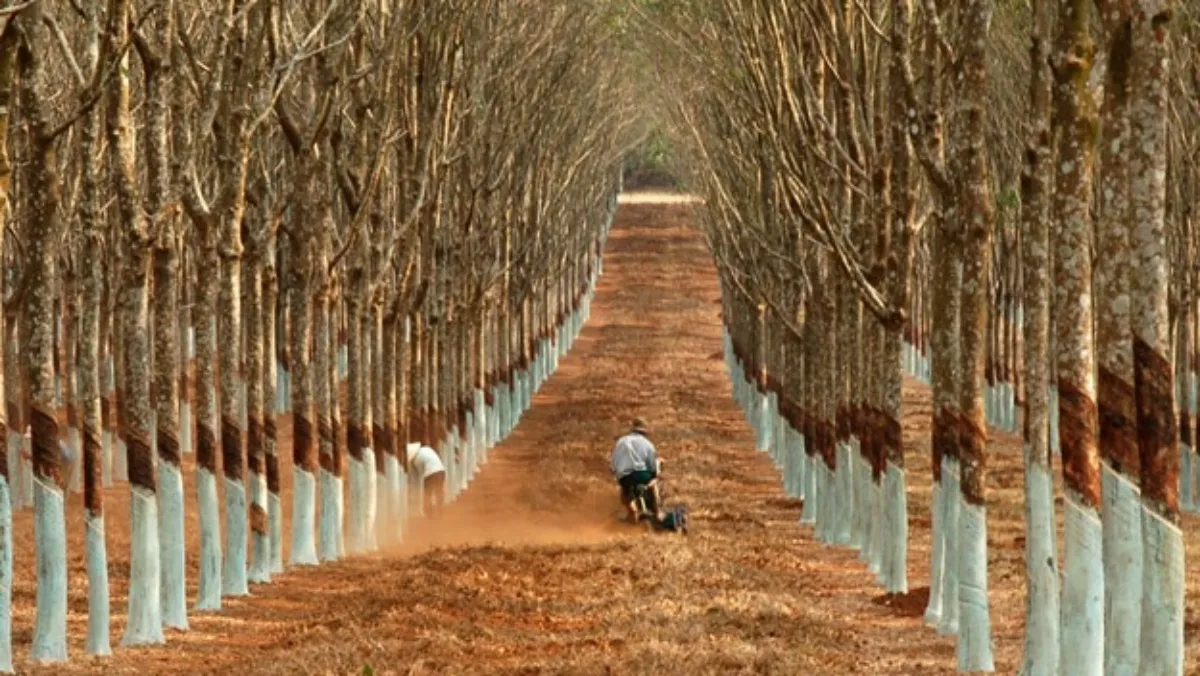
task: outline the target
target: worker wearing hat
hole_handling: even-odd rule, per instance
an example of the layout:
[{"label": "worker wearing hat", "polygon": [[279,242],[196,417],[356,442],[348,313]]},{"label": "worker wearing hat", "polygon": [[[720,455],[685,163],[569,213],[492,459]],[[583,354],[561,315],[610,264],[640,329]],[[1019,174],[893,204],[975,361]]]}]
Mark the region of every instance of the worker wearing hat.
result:
[{"label": "worker wearing hat", "polygon": [[[650,485],[658,475],[659,462],[655,448],[649,437],[650,431],[646,421],[639,416],[632,420],[629,432],[618,440],[612,451],[611,469],[621,489],[621,498],[628,511],[629,520],[634,523],[637,519],[637,510],[635,504],[637,486]],[[659,503],[656,484],[652,488],[654,499],[654,511],[658,510]]]}]

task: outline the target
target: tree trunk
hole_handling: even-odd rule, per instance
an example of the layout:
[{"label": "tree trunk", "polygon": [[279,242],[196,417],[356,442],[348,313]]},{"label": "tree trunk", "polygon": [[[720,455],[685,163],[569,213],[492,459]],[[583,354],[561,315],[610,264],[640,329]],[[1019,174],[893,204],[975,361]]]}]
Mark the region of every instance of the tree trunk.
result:
[{"label": "tree trunk", "polygon": [[376,461],[376,449],[374,445],[374,420],[372,382],[372,371],[376,368],[374,362],[374,333],[372,329],[370,299],[369,292],[365,288],[363,294],[364,304],[358,319],[360,330],[360,368],[358,382],[362,399],[362,410],[361,429],[363,437],[363,455],[360,467],[360,479],[363,489],[361,506],[362,510],[361,541],[364,551],[373,551],[377,548],[376,531],[377,482]]},{"label": "tree trunk", "polygon": [[[37,611],[31,658],[39,662],[66,661],[67,575],[64,493],[58,447],[59,435],[54,388],[53,353],[54,302],[56,279],[55,261],[58,232],[59,179],[56,173],[57,154],[51,141],[40,140],[35,132],[34,161],[30,167],[30,221],[25,230],[25,242],[30,248],[23,265],[23,281],[26,286],[20,346],[25,376],[28,384],[34,484],[37,574]],[[40,74],[22,73],[30,84],[41,78]],[[24,14],[33,25],[40,21],[40,16]],[[25,101],[34,101],[40,92],[30,91]],[[43,111],[35,110],[32,115],[41,116]],[[149,480],[152,499],[153,480]]]},{"label": "tree trunk", "polygon": [[29,497],[24,488],[24,474],[26,467],[23,457],[23,452],[25,423],[23,419],[22,394],[23,370],[18,349],[19,337],[20,313],[5,313],[4,329],[5,343],[3,348],[4,370],[4,389],[7,422],[6,445],[6,469],[11,481],[10,485],[13,509],[21,509],[29,503]]},{"label": "tree trunk", "polygon": [[[887,326],[882,340],[883,375],[883,414],[879,431],[886,456],[885,492],[886,502],[884,509],[888,539],[881,580],[889,593],[907,593],[907,547],[908,533],[907,490],[901,421],[903,394],[903,326]],[[910,293],[916,201],[912,141],[910,136],[906,101],[896,95],[890,113],[891,135],[890,222],[880,225],[893,227],[886,265],[890,298],[894,307],[907,308],[910,304]],[[893,5],[891,81],[897,92],[902,90],[905,82],[911,80],[910,50],[912,14],[912,0],[896,0]],[[913,325],[910,317],[906,325]]]},{"label": "tree trunk", "polygon": [[[120,400],[120,420],[126,444],[128,477],[131,485],[131,540],[129,610],[123,645],[163,644],[162,585],[155,462],[151,451],[153,414],[147,356],[150,352],[148,304],[152,239],[140,196],[134,144],[134,129],[130,105],[130,85],[125,67],[108,88],[108,131],[113,183],[125,243],[119,305],[122,329],[123,371],[125,390]],[[119,0],[110,7],[107,54],[117,54],[128,37],[129,0]]]},{"label": "tree trunk", "polygon": [[1092,227],[1089,203],[1092,198],[1093,160],[1098,121],[1087,83],[1092,69],[1093,47],[1088,34],[1092,3],[1087,0],[1065,0],[1060,4],[1056,125],[1060,135],[1056,162],[1059,166],[1054,203],[1054,220],[1059,224],[1054,241],[1054,310],[1056,325],[1058,402],[1065,486],[1065,584],[1062,602],[1062,662],[1081,674],[1100,674],[1104,666],[1104,583],[1102,562],[1101,483],[1099,463],[1092,303],[1080,301],[1092,298],[1092,266],[1089,252]]},{"label": "tree trunk", "polygon": [[252,546],[252,563],[248,573],[248,581],[252,583],[268,583],[271,578],[270,507],[267,481],[264,418],[263,366],[264,354],[263,345],[262,316],[270,314],[264,306],[262,296],[262,264],[263,256],[261,235],[252,238],[252,244],[244,266],[245,302],[243,320],[245,340],[246,427],[247,455],[249,474],[249,521]]},{"label": "tree trunk", "polygon": [[71,480],[64,488],[72,492],[82,492],[80,464],[82,460],[79,439],[79,427],[76,374],[77,359],[74,351],[78,333],[78,283],[76,270],[78,255],[68,251],[67,257],[76,262],[65,270],[62,283],[61,312],[59,320],[62,328],[60,334],[61,355],[59,377],[61,395],[60,408],[66,408],[66,433],[62,440],[72,452],[71,466],[63,469]]},{"label": "tree trunk", "polygon": [[382,372],[381,379],[381,391],[377,393],[377,417],[380,421],[376,436],[379,451],[385,456],[385,468],[380,480],[386,480],[387,490],[386,508],[378,514],[382,525],[381,545],[397,544],[402,540],[403,519],[401,503],[403,494],[401,466],[397,456],[404,451],[397,435],[399,406],[398,387],[398,346],[403,349],[402,329],[397,320],[399,316],[395,302],[390,302],[390,310],[382,320],[380,332],[381,347],[379,368]]},{"label": "tree trunk", "polygon": [[1126,227],[1128,204],[1128,142],[1129,138],[1128,79],[1130,41],[1129,7],[1116,3],[1103,12],[1109,39],[1109,51],[1100,126],[1104,133],[1100,147],[1100,205],[1096,230],[1096,255],[1094,272],[1096,357],[1098,361],[1097,400],[1101,462],[1103,535],[1105,673],[1135,673],[1139,647],[1142,552],[1137,478],[1138,466],[1136,419],[1128,294],[1128,243]]},{"label": "tree trunk", "polygon": [[217,357],[217,337],[215,331],[219,260],[210,232],[200,231],[199,262],[198,286],[194,311],[196,354],[194,362],[195,388],[194,392],[196,425],[196,487],[200,532],[200,560],[196,610],[221,610],[222,551],[217,479],[218,468],[217,425],[218,418],[215,373]]},{"label": "tree trunk", "polygon": [[1131,297],[1135,389],[1143,508],[1142,515],[1143,567],[1141,620],[1142,624],[1140,669],[1142,673],[1181,674],[1184,668],[1184,549],[1178,505],[1179,467],[1177,420],[1172,402],[1174,387],[1170,356],[1169,288],[1166,223],[1167,126],[1169,86],[1169,55],[1168,34],[1174,3],[1169,0],[1137,0],[1132,29],[1131,94],[1130,215],[1129,229],[1133,250]]},{"label": "tree trunk", "polygon": [[[11,426],[17,423],[12,402],[8,398],[10,366],[9,346],[0,349],[0,379],[0,395],[6,396],[5,407],[0,412],[0,460],[0,672],[9,673],[13,672],[11,618],[13,573],[12,512],[16,504],[15,495],[11,489],[13,477],[11,459],[14,450],[12,446],[13,430]],[[11,191],[14,168],[10,157],[8,143],[16,74],[15,63],[17,43],[15,32],[6,31],[0,35],[0,216],[6,221],[11,215]],[[89,631],[88,652],[92,654],[108,654],[107,569],[101,565],[105,577],[93,576],[92,556],[89,549]],[[96,115],[92,115],[91,144],[84,142],[84,147],[94,147],[98,133]],[[104,642],[92,641],[90,636],[102,630]],[[0,261],[3,259],[5,235],[0,235]],[[21,437],[18,427],[16,439],[19,445]],[[6,326],[4,336],[10,338]],[[102,592],[102,606],[98,598]],[[98,315],[98,306],[92,309]],[[95,592],[92,596],[93,581]]]},{"label": "tree trunk", "polygon": [[1060,633],[1059,592],[1054,493],[1049,442],[1049,403],[1046,385],[1049,380],[1050,294],[1050,245],[1049,234],[1050,178],[1052,168],[1050,120],[1051,78],[1049,67],[1049,26],[1052,17],[1047,0],[1034,2],[1034,32],[1030,52],[1031,62],[1029,134],[1021,196],[1023,228],[1021,257],[1024,317],[1024,423],[1025,513],[1027,526],[1026,563],[1026,605],[1023,674],[1027,676],[1056,676],[1059,672]]},{"label": "tree trunk", "polygon": [[[320,562],[336,561],[340,558],[342,478],[338,467],[335,435],[336,411],[336,390],[330,387],[336,383],[334,358],[336,345],[332,323],[332,313],[329,288],[321,287],[312,306],[315,319],[314,339],[315,343],[311,378],[304,378],[305,359],[308,351],[301,341],[305,335],[302,318],[295,316],[304,311],[299,299],[304,295],[297,293],[295,268],[302,267],[304,259],[298,255],[294,258],[295,266],[291,274],[293,283],[291,305],[292,322],[291,379],[293,383],[293,411],[299,421],[309,380],[315,388],[315,400],[319,438],[319,459],[321,474],[321,495],[319,557]],[[300,471],[306,464],[311,467],[312,457],[301,458],[303,436],[296,436],[297,486],[301,478]],[[300,526],[293,521],[293,562],[298,556],[295,542],[304,535],[296,530]],[[296,500],[301,499],[298,489]]]},{"label": "tree trunk", "polygon": [[854,517],[853,491],[854,471],[849,421],[850,384],[854,374],[854,364],[852,315],[857,303],[855,292],[843,279],[839,285],[840,289],[834,334],[837,336],[836,355],[836,365],[834,373],[834,419],[836,430],[836,472],[837,510],[835,514],[835,539],[838,544],[850,545],[852,541],[852,525]]},{"label": "tree trunk", "polygon": [[346,512],[344,495],[348,460],[345,426],[343,420],[343,398],[341,394],[341,384],[343,380],[339,373],[337,362],[337,318],[341,316],[343,308],[337,300],[341,294],[337,287],[339,279],[331,291],[330,298],[329,362],[330,368],[329,375],[331,421],[333,445],[333,464],[336,474],[336,479],[329,493],[330,504],[322,504],[322,514],[328,506],[333,521],[337,554],[340,558],[346,556],[346,541],[345,532]]},{"label": "tree trunk", "polygon": [[347,282],[347,293],[344,298],[348,318],[347,323],[347,448],[349,456],[348,476],[349,480],[349,501],[347,519],[347,549],[351,554],[367,551],[366,520],[367,481],[364,476],[371,473],[365,465],[368,443],[367,438],[364,388],[363,335],[360,317],[363,312],[363,297],[359,295],[362,288],[358,280],[366,274],[359,268],[351,268]]},{"label": "tree trunk", "polygon": [[[315,431],[319,434],[322,493],[324,498],[332,479],[332,429],[329,416],[328,351],[328,304],[322,291],[315,300],[310,290],[315,282],[309,277],[314,268],[313,233],[296,230],[288,239],[290,250],[287,272],[288,279],[289,369],[288,381],[291,386],[291,407],[293,419],[293,487],[292,532],[290,561],[292,565],[317,565],[318,559],[315,539],[318,460]],[[337,560],[336,545],[325,543],[326,525],[331,518],[322,504],[322,560]],[[315,369],[311,356],[314,350],[312,335],[314,306],[317,318]],[[314,392],[316,396],[317,416],[314,427]]]},{"label": "tree trunk", "polygon": [[181,273],[178,285],[180,306],[177,319],[178,337],[178,376],[180,447],[181,455],[190,455],[195,453],[195,425],[191,403],[193,399],[191,369],[195,355],[194,331],[192,317],[192,277],[190,273],[189,249],[184,241],[178,243],[181,250],[180,263]]},{"label": "tree trunk", "polygon": [[[123,401],[128,396],[126,379],[125,354],[123,338],[125,329],[120,318],[121,304],[120,281],[128,264],[118,255],[114,255],[109,267],[109,275],[113,278],[109,284],[111,297],[109,307],[110,314],[109,357],[109,366],[112,400],[110,421],[111,425],[111,463],[113,480],[118,483],[129,482],[127,441],[122,416]],[[23,421],[28,425],[27,410]]]},{"label": "tree trunk", "polygon": [[[277,366],[276,320],[279,301],[279,283],[276,265],[277,238],[271,228],[267,228],[264,245],[262,286],[263,292],[263,310],[261,316],[262,355],[263,443],[266,466],[266,476],[268,495],[268,513],[270,572],[274,574],[283,573],[283,516],[279,469],[278,447],[279,435],[278,427],[277,384],[278,373]],[[309,448],[311,453],[312,443],[311,416],[309,419]],[[309,520],[310,543],[313,521]],[[256,321],[251,314],[250,321]]]},{"label": "tree trunk", "polygon": [[[932,221],[932,272],[930,284],[930,377],[933,393],[933,408],[931,432],[932,506],[931,589],[924,620],[943,634],[956,635],[959,627],[958,532],[960,465],[959,453],[961,416],[958,393],[961,360],[959,327],[961,311],[962,257],[960,236],[953,226],[952,194],[936,194]],[[926,74],[934,108],[922,126],[928,153],[939,163],[944,162],[945,152],[941,111],[941,97],[939,72],[941,47],[931,21],[927,20],[925,43]],[[937,11],[935,3],[926,2],[926,12]]]},{"label": "tree trunk", "polygon": [[[246,460],[241,419],[241,354],[242,336],[241,297],[243,253],[241,235],[242,210],[237,198],[227,211],[218,215],[222,229],[217,249],[221,260],[220,289],[218,304],[219,322],[220,432],[225,511],[225,548],[222,573],[222,596],[244,596],[249,594],[247,576],[247,543],[248,507],[244,480]],[[227,149],[222,152],[238,152],[239,149]],[[230,166],[233,162],[223,161],[221,165]]]},{"label": "tree trunk", "polygon": [[994,211],[984,145],[987,93],[986,50],[993,6],[989,0],[972,0],[963,7],[963,43],[961,71],[965,112],[961,167],[964,173],[960,202],[963,242],[963,262],[961,320],[961,355],[963,370],[958,394],[961,414],[959,441],[961,472],[961,497],[958,530],[961,549],[958,557],[960,621],[957,648],[959,671],[994,671],[987,590],[986,457],[987,433],[983,397],[980,387],[984,377],[985,338],[991,241],[994,227]]},{"label": "tree trunk", "polygon": [[154,425],[159,487],[158,502],[159,517],[158,534],[161,551],[161,584],[163,625],[176,629],[187,630],[184,483],[181,472],[178,372],[180,357],[178,338],[177,284],[179,269],[176,236],[177,207],[170,203],[172,193],[168,135],[168,89],[171,65],[167,57],[172,48],[174,12],[173,2],[167,2],[155,18],[160,54],[154,56],[143,53],[148,113],[146,159],[148,179],[147,206],[158,232],[153,234],[153,329],[154,333],[153,366]]},{"label": "tree trunk", "polygon": [[[94,111],[84,117],[80,152],[84,160],[80,218],[83,238],[79,263],[81,272],[81,318],[78,356],[79,404],[82,421],[82,452],[86,553],[88,580],[88,629],[86,651],[89,655],[106,656],[111,654],[108,562],[106,547],[102,466],[104,459],[102,444],[103,422],[100,371],[104,263],[103,256],[103,222],[99,213],[101,201],[96,157],[101,129],[101,113]],[[93,12],[90,21],[95,40],[99,39],[98,12]]]}]

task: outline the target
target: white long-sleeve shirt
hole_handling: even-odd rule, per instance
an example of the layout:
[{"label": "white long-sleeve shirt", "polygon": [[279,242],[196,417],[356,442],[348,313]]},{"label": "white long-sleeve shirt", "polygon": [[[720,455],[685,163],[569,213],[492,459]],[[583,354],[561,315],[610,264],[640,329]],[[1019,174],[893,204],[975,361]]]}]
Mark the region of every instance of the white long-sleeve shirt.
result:
[{"label": "white long-sleeve shirt", "polygon": [[650,471],[656,474],[658,464],[655,447],[649,439],[643,435],[632,431],[618,440],[612,452],[611,468],[615,478],[619,479],[636,471]]},{"label": "white long-sleeve shirt", "polygon": [[407,450],[409,463],[409,473],[423,479],[439,472],[444,472],[445,468],[438,455],[431,447],[410,443]]}]

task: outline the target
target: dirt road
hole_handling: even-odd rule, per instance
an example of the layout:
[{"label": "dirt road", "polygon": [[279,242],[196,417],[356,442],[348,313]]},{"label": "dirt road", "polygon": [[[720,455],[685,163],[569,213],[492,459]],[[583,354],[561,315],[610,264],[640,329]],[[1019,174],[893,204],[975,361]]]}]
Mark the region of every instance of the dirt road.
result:
[{"label": "dirt road", "polygon": [[[853,551],[819,546],[797,522],[799,504],[784,499],[776,470],[765,455],[754,453],[752,436],[732,401],[723,362],[716,276],[701,237],[689,227],[689,204],[624,204],[611,237],[591,321],[512,436],[491,453],[490,463],[438,525],[416,524],[404,548],[313,569],[292,569],[246,599],[228,600],[223,614],[193,614],[191,632],[170,634],[165,648],[117,649],[112,659],[90,660],[81,654],[87,610],[81,539],[72,543],[72,663],[45,673],[359,673],[367,664],[377,673],[612,674],[914,674],[954,674],[953,642],[919,623],[926,596],[929,529],[928,394],[915,386],[907,400],[905,426],[910,462],[910,596],[886,600]],[[691,506],[695,531],[689,537],[653,536],[615,522],[619,508],[607,470],[607,452],[635,413],[649,419],[668,470],[671,499]],[[1015,673],[1022,615],[1020,453],[1015,438],[993,444],[992,593],[998,673]],[[123,629],[128,519],[122,488],[109,493],[115,646]],[[32,554],[20,557],[14,644],[23,660],[32,627]],[[197,550],[194,513],[189,516],[189,560]],[[29,536],[28,513],[20,514],[16,530]],[[73,512],[70,530],[76,538],[83,527]]]}]

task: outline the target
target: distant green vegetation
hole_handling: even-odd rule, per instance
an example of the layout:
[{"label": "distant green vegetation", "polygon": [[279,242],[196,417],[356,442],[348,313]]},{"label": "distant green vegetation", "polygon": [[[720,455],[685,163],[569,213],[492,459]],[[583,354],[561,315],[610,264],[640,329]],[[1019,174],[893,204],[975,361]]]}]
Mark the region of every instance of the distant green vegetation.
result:
[{"label": "distant green vegetation", "polygon": [[677,172],[676,157],[671,139],[661,129],[650,133],[645,140],[626,155],[624,166],[624,188],[630,190],[652,188],[680,191],[685,189],[684,182]]}]

